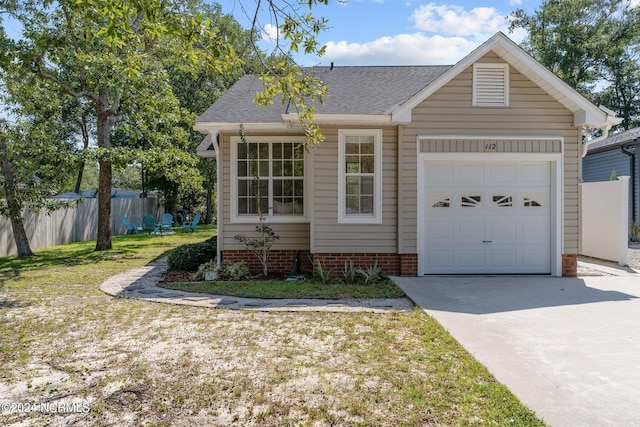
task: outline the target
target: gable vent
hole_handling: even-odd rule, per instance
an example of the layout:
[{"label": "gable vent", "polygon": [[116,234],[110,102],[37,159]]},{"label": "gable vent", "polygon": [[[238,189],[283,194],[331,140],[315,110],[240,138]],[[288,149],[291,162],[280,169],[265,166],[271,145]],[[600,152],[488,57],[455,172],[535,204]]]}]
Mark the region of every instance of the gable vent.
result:
[{"label": "gable vent", "polygon": [[509,68],[508,64],[497,64],[475,63],[473,69],[473,106],[496,106],[500,107],[509,105]]}]

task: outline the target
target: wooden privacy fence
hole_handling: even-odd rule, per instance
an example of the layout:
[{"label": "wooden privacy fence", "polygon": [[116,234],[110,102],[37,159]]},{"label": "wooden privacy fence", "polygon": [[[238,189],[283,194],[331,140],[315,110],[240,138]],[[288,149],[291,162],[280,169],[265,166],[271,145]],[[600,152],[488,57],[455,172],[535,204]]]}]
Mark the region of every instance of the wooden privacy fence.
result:
[{"label": "wooden privacy fence", "polygon": [[[97,234],[98,214],[98,199],[82,199],[81,203],[77,206],[59,209],[48,214],[43,212],[36,214],[27,209],[23,217],[27,236],[32,250],[73,242],[95,239]],[[164,212],[159,200],[155,198],[141,198],[137,199],[112,199],[112,235],[126,234],[126,228],[122,221],[122,216],[127,216],[131,223],[141,223],[144,216],[148,214],[152,215],[157,219],[161,217]],[[17,253],[10,220],[0,216],[0,257]]]},{"label": "wooden privacy fence", "polygon": [[629,176],[621,176],[615,181],[581,183],[582,198],[581,229],[581,243],[580,254],[606,260],[616,261],[620,265],[628,265],[629,213],[628,207],[629,199]]}]

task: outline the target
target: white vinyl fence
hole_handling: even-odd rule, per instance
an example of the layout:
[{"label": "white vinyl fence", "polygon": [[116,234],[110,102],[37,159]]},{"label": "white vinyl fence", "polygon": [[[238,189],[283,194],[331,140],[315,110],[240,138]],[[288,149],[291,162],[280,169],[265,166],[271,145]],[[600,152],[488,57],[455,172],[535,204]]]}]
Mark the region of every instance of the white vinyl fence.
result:
[{"label": "white vinyl fence", "polygon": [[[98,212],[98,199],[82,199],[81,203],[76,207],[65,208],[57,210],[48,214],[43,212],[35,214],[27,210],[23,217],[27,236],[32,250],[73,242],[95,239],[97,234]],[[137,199],[112,199],[112,235],[126,234],[126,228],[122,221],[122,216],[127,216],[131,223],[142,223],[143,216],[150,214],[159,219],[164,212],[159,200],[155,198],[141,198]],[[0,216],[0,257],[17,253],[10,220]]]},{"label": "white vinyl fence", "polygon": [[620,176],[617,181],[594,182],[581,184],[582,194],[581,235],[581,254],[605,260],[615,261],[620,265],[627,265],[628,259],[628,231],[629,176]]}]

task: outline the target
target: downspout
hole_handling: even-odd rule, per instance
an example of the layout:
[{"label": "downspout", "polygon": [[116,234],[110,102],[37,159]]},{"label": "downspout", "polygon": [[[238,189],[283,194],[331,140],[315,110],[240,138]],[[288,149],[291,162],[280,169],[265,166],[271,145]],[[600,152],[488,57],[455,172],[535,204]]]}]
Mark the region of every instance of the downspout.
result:
[{"label": "downspout", "polygon": [[220,132],[212,134],[212,143],[216,156],[216,175],[217,173],[216,182],[216,210],[217,246],[217,250],[216,257],[217,267],[221,268],[221,254],[222,232],[223,234],[221,217],[222,213],[222,201],[220,195],[220,189],[222,181],[222,165],[223,163],[221,154],[220,139]]},{"label": "downspout", "polygon": [[638,147],[640,144],[640,138],[636,138],[632,143],[621,146],[621,152],[630,157],[630,170],[631,190],[632,212],[632,221],[638,223],[637,212],[636,189],[636,177],[637,173],[635,167],[635,161],[637,150],[634,152],[628,151],[629,148],[634,147]]}]

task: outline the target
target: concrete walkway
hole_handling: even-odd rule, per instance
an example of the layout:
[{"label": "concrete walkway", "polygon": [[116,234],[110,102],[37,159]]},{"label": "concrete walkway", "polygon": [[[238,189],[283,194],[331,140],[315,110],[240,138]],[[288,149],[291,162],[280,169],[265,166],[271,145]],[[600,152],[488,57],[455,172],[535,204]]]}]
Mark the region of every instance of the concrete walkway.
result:
[{"label": "concrete walkway", "polygon": [[[570,426],[640,426],[640,275],[631,270],[612,266],[604,266],[607,270],[599,277],[560,278],[528,276],[518,277],[453,277],[393,278],[409,297],[440,323],[480,362],[499,380],[549,424],[555,427]],[[596,263],[588,268],[599,268]]]},{"label": "concrete walkway", "polygon": [[173,290],[159,287],[158,284],[167,269],[166,256],[139,268],[135,268],[109,278],[101,285],[100,289],[110,295],[117,297],[135,298],[147,301],[216,308],[270,311],[319,311],[342,312],[362,311],[383,313],[393,311],[410,311],[416,306],[407,298],[379,299],[268,299],[233,297]]}]

